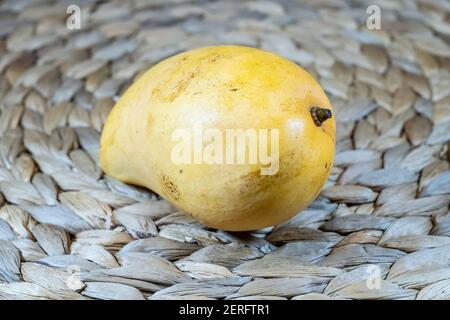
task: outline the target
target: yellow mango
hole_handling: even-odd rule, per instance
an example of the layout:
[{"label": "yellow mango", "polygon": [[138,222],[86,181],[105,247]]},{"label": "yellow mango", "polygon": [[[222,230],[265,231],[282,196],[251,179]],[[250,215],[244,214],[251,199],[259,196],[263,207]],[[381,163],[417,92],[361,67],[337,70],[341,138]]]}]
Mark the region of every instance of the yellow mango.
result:
[{"label": "yellow mango", "polygon": [[100,162],[105,173],[123,182],[147,187],[202,223],[213,228],[234,231],[253,230],[278,224],[292,217],[308,206],[318,195],[327,179],[333,163],[335,144],[335,124],[332,107],[323,90],[310,74],[294,63],[275,54],[254,48],[239,46],[213,46],[184,52],[164,60],[148,70],[131,85],[115,105],[106,122],[101,137]]}]

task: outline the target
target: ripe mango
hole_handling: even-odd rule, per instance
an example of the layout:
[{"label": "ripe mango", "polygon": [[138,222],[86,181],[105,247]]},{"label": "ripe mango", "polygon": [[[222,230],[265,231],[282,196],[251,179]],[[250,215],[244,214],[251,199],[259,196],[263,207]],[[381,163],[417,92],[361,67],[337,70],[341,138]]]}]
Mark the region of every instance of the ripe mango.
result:
[{"label": "ripe mango", "polygon": [[[310,74],[294,63],[275,54],[254,48],[239,46],[212,46],[180,53],[153,66],[135,81],[120,98],[108,117],[101,136],[100,163],[106,174],[124,182],[147,187],[160,195],[181,210],[191,215],[207,226],[230,231],[252,230],[275,225],[290,218],[308,206],[319,194],[332,168],[335,148],[335,124],[332,107],[323,90]],[[245,139],[239,142],[228,132],[245,134]],[[181,158],[176,159],[176,154],[184,152]],[[187,139],[181,133],[192,133]],[[261,152],[264,146],[266,141],[265,156]]]}]

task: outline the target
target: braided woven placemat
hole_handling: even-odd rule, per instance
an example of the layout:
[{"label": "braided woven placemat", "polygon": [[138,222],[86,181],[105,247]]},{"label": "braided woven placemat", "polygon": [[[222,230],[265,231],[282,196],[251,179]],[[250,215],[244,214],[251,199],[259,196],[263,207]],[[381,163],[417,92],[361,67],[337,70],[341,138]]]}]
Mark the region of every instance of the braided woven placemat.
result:
[{"label": "braided woven placemat", "polygon": [[[450,3],[446,0],[400,1],[190,1],[170,0],[97,2],[92,0],[63,2],[8,0],[0,4],[0,299],[168,299],[185,298],[220,299],[450,299],[450,173],[449,169],[450,111]],[[260,47],[280,54],[302,65],[315,75],[326,91],[336,109],[337,129],[337,150],[334,167],[328,183],[319,198],[302,213],[284,224],[252,233],[231,233],[205,228],[148,190],[127,185],[103,175],[98,165],[99,138],[102,126],[115,101],[138,75],[163,58],[187,49],[213,44],[239,44]],[[75,3],[81,8],[81,29],[68,29],[66,8]]]}]

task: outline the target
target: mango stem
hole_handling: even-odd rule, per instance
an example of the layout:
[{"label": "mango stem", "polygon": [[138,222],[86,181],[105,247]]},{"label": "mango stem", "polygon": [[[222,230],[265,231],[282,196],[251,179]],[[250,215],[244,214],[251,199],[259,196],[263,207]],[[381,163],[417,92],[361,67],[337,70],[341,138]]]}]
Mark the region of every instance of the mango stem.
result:
[{"label": "mango stem", "polygon": [[310,110],[311,115],[314,122],[316,126],[320,127],[326,120],[332,117],[332,113],[331,110],[319,107],[313,106]]}]

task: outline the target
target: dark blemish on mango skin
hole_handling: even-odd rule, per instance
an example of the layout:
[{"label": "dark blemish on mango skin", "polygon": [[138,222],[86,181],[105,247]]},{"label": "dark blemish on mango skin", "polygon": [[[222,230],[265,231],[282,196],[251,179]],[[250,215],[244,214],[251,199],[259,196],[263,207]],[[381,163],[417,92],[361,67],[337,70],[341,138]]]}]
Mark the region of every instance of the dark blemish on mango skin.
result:
[{"label": "dark blemish on mango skin", "polygon": [[238,88],[230,88],[229,90],[233,92],[235,92],[239,90]]},{"label": "dark blemish on mango skin", "polygon": [[321,127],[323,123],[324,122],[328,119],[332,118],[332,114],[331,110],[328,109],[315,106],[313,106],[310,110],[311,116],[314,122],[314,123],[317,127]]},{"label": "dark blemish on mango skin", "polygon": [[[180,96],[189,86],[191,81],[198,76],[199,76],[204,69],[207,68],[210,63],[214,63],[219,61],[222,59],[229,59],[230,57],[224,54],[218,53],[211,55],[209,55],[198,61],[197,66],[194,68],[186,71],[176,83],[169,89],[168,87],[171,82],[171,79],[166,80],[156,86],[152,91],[152,96],[163,101],[168,102],[172,102]],[[188,60],[192,60],[192,58],[188,56],[185,56],[178,61],[178,67],[186,68],[185,66]],[[197,92],[192,95],[198,95],[201,92]]]},{"label": "dark blemish on mango skin", "polygon": [[193,70],[195,71],[190,72],[187,76],[178,82],[175,86],[173,90],[169,95],[168,97],[167,97],[170,102],[173,102],[182,92],[186,90],[188,86],[190,81],[196,77],[198,73],[198,70]]},{"label": "dark blemish on mango skin", "polygon": [[220,59],[230,58],[228,57],[224,54],[220,53],[216,53],[211,56],[209,56],[205,59],[210,63],[213,63]]},{"label": "dark blemish on mango skin", "polygon": [[180,200],[181,199],[181,195],[176,185],[168,176],[163,174],[161,177],[162,182],[162,186],[166,194],[167,194],[172,197],[176,200]]},{"label": "dark blemish on mango skin", "polygon": [[[169,83],[172,81],[169,79],[164,81],[157,85],[152,91],[152,96],[160,100],[168,102],[172,102],[182,94],[188,87],[190,83],[193,79],[199,75],[200,70],[200,66],[198,66],[191,70],[184,73],[180,80],[179,80],[173,85],[171,89],[168,89]],[[179,61],[185,62],[188,59],[185,57]]]},{"label": "dark blemish on mango skin", "polygon": [[270,176],[262,176],[259,169],[249,173],[240,177],[239,180],[239,194],[253,194],[269,189],[271,185],[271,181]]}]

